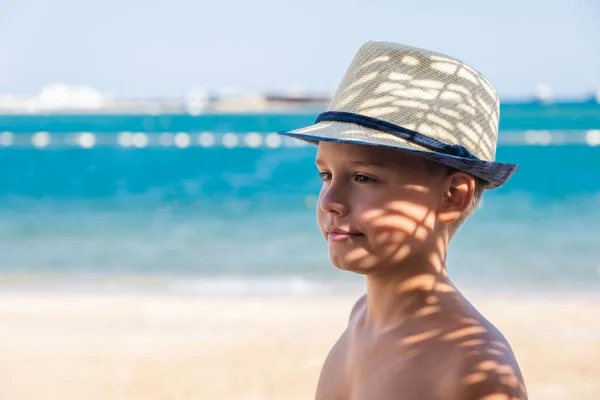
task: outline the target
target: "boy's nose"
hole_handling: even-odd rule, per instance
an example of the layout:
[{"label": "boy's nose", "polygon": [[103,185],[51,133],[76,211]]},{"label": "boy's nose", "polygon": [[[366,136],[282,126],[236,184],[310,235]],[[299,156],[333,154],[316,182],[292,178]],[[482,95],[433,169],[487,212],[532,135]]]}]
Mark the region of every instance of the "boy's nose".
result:
[{"label": "boy's nose", "polygon": [[343,192],[339,186],[331,184],[327,187],[322,189],[319,199],[319,206],[322,211],[326,213],[333,214],[337,216],[345,216],[348,212],[347,196]]}]

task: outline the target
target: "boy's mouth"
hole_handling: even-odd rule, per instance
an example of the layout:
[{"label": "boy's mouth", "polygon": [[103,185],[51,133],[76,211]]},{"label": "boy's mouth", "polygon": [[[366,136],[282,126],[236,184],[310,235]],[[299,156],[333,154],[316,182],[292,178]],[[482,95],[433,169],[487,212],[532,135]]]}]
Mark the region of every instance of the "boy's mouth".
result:
[{"label": "boy's mouth", "polygon": [[326,228],[327,236],[329,241],[342,241],[358,237],[365,236],[362,233],[353,231],[346,230],[335,228]]}]

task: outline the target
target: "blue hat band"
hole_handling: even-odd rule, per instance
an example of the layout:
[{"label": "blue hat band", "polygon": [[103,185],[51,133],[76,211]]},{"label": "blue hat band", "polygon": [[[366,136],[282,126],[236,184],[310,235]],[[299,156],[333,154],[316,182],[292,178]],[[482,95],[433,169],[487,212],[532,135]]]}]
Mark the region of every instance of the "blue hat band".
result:
[{"label": "blue hat band", "polygon": [[438,153],[475,160],[479,160],[479,158],[473,154],[462,145],[451,145],[409,129],[375,118],[355,113],[334,111],[329,111],[317,115],[316,123],[328,121],[337,122],[353,123],[361,126],[391,134]]}]

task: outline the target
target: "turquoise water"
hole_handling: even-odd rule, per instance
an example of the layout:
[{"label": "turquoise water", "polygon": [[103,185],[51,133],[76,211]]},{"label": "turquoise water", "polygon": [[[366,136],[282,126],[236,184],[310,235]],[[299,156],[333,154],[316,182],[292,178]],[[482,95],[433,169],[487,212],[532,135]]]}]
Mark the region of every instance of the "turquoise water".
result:
[{"label": "turquoise water", "polygon": [[[83,287],[106,279],[168,278],[172,288],[202,293],[308,293],[360,282],[358,278],[336,270],[329,264],[326,247],[315,224],[315,200],[320,184],[313,162],[315,148],[277,137],[271,132],[311,124],[316,114],[256,115],[171,116],[0,116],[0,167],[0,272],[3,276],[56,277],[53,283]],[[518,290],[532,287],[541,290],[600,291],[600,148],[595,130],[600,128],[600,105],[588,103],[576,105],[512,104],[503,108],[498,159],[522,164],[514,178],[505,187],[486,193],[482,207],[461,230],[450,249],[449,270],[461,285],[484,290]]]}]

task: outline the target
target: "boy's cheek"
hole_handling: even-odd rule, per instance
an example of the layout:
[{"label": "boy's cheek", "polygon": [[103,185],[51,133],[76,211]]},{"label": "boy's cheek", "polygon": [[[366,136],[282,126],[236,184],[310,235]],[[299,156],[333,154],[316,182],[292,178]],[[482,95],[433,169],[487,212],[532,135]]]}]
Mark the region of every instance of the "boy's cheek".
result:
[{"label": "boy's cheek", "polygon": [[318,225],[319,228],[326,241],[327,239],[327,234],[324,229],[325,214],[321,209],[317,203],[316,217]]}]

